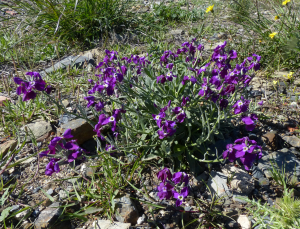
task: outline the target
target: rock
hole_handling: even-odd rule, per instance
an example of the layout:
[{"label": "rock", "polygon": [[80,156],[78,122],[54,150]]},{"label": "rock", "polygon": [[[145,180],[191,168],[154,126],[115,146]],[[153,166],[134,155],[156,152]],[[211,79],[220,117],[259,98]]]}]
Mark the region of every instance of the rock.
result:
[{"label": "rock", "polygon": [[40,72],[41,76],[43,76],[47,74],[45,73],[50,73],[57,70],[62,69],[66,69],[68,65],[69,66],[78,68],[82,68],[85,62],[89,64],[91,64],[95,66],[95,61],[92,59],[85,56],[70,56],[66,58],[55,64],[54,65],[53,67],[48,68],[44,71]]},{"label": "rock", "polygon": [[70,103],[69,100],[66,99],[62,101],[62,104],[66,107],[68,107]]},{"label": "rock", "polygon": [[65,124],[71,121],[72,120],[76,119],[76,116],[74,115],[68,114],[65,114],[61,115],[59,119],[59,123],[60,125]]},{"label": "rock", "polygon": [[209,50],[214,50],[217,46],[222,45],[225,43],[223,42],[217,42],[219,43],[211,44],[204,44],[204,50],[211,51]]},{"label": "rock", "polygon": [[207,181],[209,177],[210,176],[206,173],[208,172],[205,172],[201,173],[198,177],[197,175],[196,180],[200,182],[205,181]]},{"label": "rock", "polygon": [[253,165],[252,168],[252,176],[257,179],[263,178],[264,177],[264,173],[256,166]]},{"label": "rock", "polygon": [[299,177],[300,175],[300,163],[296,156],[295,156],[291,150],[285,148],[280,150],[279,150],[267,155],[263,157],[259,160],[258,166],[265,174],[267,178],[270,178],[272,175],[270,171],[268,170],[272,170],[272,164],[269,162],[275,162],[274,165],[275,169],[277,169],[281,174],[282,172],[283,167],[288,176],[290,176],[295,175]]},{"label": "rock", "polygon": [[15,219],[17,219],[19,221],[23,219],[23,218],[27,218],[31,213],[31,210],[29,209],[26,210],[21,212],[15,215]]},{"label": "rock", "polygon": [[[52,204],[51,205],[41,212],[39,216],[35,222],[35,229],[42,229],[51,228],[58,218],[62,213],[63,209],[61,208],[59,208],[59,202],[56,202]],[[71,225],[70,221],[64,221],[57,224],[55,224],[55,229],[71,229]]]},{"label": "rock", "polygon": [[286,76],[291,72],[285,71],[275,71],[272,76],[273,78],[274,76],[274,80],[285,81],[289,80],[288,79]]},{"label": "rock", "polygon": [[93,226],[88,229],[129,229],[131,225],[130,223],[113,222],[112,222],[108,220],[98,220],[94,222],[93,221]]},{"label": "rock", "polygon": [[240,215],[237,220],[237,221],[240,225],[242,229],[251,229],[251,222],[246,215]]},{"label": "rock", "polygon": [[175,29],[177,30],[172,30],[168,33],[171,35],[176,36],[183,35],[184,33],[184,31],[180,29]]},{"label": "rock", "polygon": [[245,199],[249,198],[245,195],[233,195],[233,201],[237,203],[246,204],[247,204],[247,201],[243,199]]},{"label": "rock", "polygon": [[71,133],[74,137],[73,139],[76,139],[79,145],[92,138],[96,134],[93,130],[93,128],[86,120],[82,119],[76,119],[62,125],[58,130],[58,134],[62,136],[65,131],[65,130],[70,129],[72,130]]},{"label": "rock", "polygon": [[94,58],[94,57],[96,58],[101,55],[101,53],[98,48],[96,48],[82,52],[79,53],[79,55],[84,56],[90,59]]},{"label": "rock", "polygon": [[9,151],[11,151],[15,149],[17,145],[17,141],[15,140],[9,140],[0,145],[0,158],[1,158],[6,155]]},{"label": "rock", "polygon": [[114,201],[116,205],[117,210],[116,208],[117,213],[116,214],[116,218],[119,222],[126,223],[136,224],[139,217],[139,215],[136,207],[132,200],[128,197],[130,196],[123,196],[123,197],[119,199],[115,199]]},{"label": "rock", "polygon": [[210,175],[211,175],[207,183],[209,189],[212,194],[216,194],[220,197],[225,196],[230,196],[232,195],[227,185],[227,176],[224,174],[220,172],[212,171]]},{"label": "rock", "polygon": [[52,195],[54,193],[53,188],[52,190],[51,188],[47,190],[47,194]]},{"label": "rock", "polygon": [[20,205],[13,205],[11,210],[10,208],[10,212],[13,212],[19,209],[20,207]]},{"label": "rock", "polygon": [[270,183],[268,178],[263,177],[258,180],[260,186],[269,186]]},{"label": "rock", "polygon": [[137,225],[143,224],[146,220],[146,216],[144,213],[142,216],[138,218],[137,223]]},{"label": "rock", "polygon": [[0,96],[0,107],[3,106],[4,106],[4,102],[9,101],[10,101],[10,99],[4,96]]},{"label": "rock", "polygon": [[254,184],[254,180],[252,178],[248,173],[241,169],[230,165],[226,165],[222,168],[222,172],[229,178],[230,186],[231,189],[234,193],[238,194],[242,194],[247,195],[251,193],[254,189],[255,188]]},{"label": "rock", "polygon": [[68,192],[64,190],[60,190],[58,194],[60,199],[64,199],[68,197]]},{"label": "rock", "polygon": [[[21,137],[24,139],[27,133],[26,143],[31,141],[31,133],[32,131],[32,133],[37,141],[42,141],[50,136],[51,131],[52,133],[52,128],[50,123],[45,121],[38,121],[34,123],[30,123],[26,125],[21,128]],[[29,131],[31,130],[31,132]]]},{"label": "rock", "polygon": [[299,138],[295,136],[284,136],[283,139],[288,143],[294,147],[300,147],[300,138]]},{"label": "rock", "polygon": [[276,133],[270,132],[267,133],[262,136],[262,139],[266,145],[268,145],[271,150],[277,150],[278,148],[278,141],[279,137]]}]

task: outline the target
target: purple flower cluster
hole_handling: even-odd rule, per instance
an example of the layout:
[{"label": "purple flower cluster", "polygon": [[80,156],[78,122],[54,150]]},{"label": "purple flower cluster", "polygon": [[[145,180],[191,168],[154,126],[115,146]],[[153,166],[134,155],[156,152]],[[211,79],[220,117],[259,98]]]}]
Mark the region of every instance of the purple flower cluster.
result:
[{"label": "purple flower cluster", "polygon": [[19,95],[23,94],[23,101],[27,101],[35,98],[37,94],[36,94],[35,90],[38,91],[44,91],[48,94],[50,94],[52,88],[49,84],[46,88],[46,83],[42,78],[38,72],[27,72],[26,75],[28,75],[31,79],[31,81],[27,81],[22,79],[18,77],[14,77],[14,82],[18,85],[20,85],[17,88],[17,95]]},{"label": "purple flower cluster", "polygon": [[[132,74],[140,75],[143,68],[150,62],[144,57],[140,57],[136,55],[131,55],[131,57],[124,57],[120,60],[126,63],[122,65],[120,61],[118,61],[118,52],[114,51],[105,50],[106,55],[103,60],[103,61],[99,63],[95,68],[99,70],[100,74],[95,74],[100,79],[96,82],[92,81],[94,80],[89,80],[90,83],[94,84],[93,88],[87,92],[91,95],[97,93],[95,92],[101,93],[105,92],[109,96],[113,95],[117,84],[122,82],[127,72],[129,67]],[[88,106],[95,105],[94,100],[96,99],[92,96],[85,97],[85,99],[88,100]]]},{"label": "purple flower cluster", "polygon": [[160,108],[160,113],[156,115],[157,114],[152,114],[153,120],[155,120],[157,124],[157,125],[160,129],[157,132],[159,136],[160,139],[164,139],[166,137],[174,135],[176,132],[177,124],[182,123],[183,123],[186,117],[186,113],[185,113],[183,108],[182,107],[186,106],[187,102],[190,101],[189,97],[183,97],[182,100],[181,107],[178,106],[172,109],[169,116],[170,118],[175,120],[176,121],[168,120],[166,118],[166,112],[171,105],[171,100],[167,103],[169,104],[161,109]]},{"label": "purple flower cluster", "polygon": [[262,150],[261,146],[258,146],[256,141],[255,140],[251,140],[247,137],[243,137],[243,138],[235,140],[234,144],[229,144],[225,147],[227,148],[223,153],[223,157],[224,159],[229,158],[227,159],[231,162],[239,158],[246,170],[249,170],[256,159],[260,159],[262,156]]},{"label": "purple flower cluster", "polygon": [[[195,39],[191,42],[183,42],[182,47],[177,50],[176,54],[171,51],[165,51],[160,60],[161,66],[166,68],[168,73],[164,73],[157,77],[157,83],[161,83],[163,84],[168,81],[172,81],[174,77],[178,77],[174,73],[168,71],[173,69],[175,60],[181,55],[185,55],[185,62],[192,64],[189,68],[191,75],[184,75],[180,80],[182,85],[186,85],[190,81],[192,85],[196,84],[201,85],[198,95],[206,99],[219,104],[221,110],[225,109],[229,103],[228,99],[236,90],[241,89],[249,85],[251,77],[246,73],[253,68],[256,72],[260,68],[260,64],[259,64],[261,57],[255,54],[247,58],[240,64],[238,64],[233,68],[230,62],[237,58],[237,53],[234,49],[228,52],[225,51],[226,41],[223,44],[216,47],[211,57],[210,61],[203,66],[198,66],[200,62],[199,58],[195,57],[196,50],[200,50],[200,55],[204,48],[202,44],[196,45]],[[237,114],[247,111],[250,101],[242,99],[237,101],[233,108],[234,108],[234,113]],[[215,67],[209,72],[207,71],[209,67]]]},{"label": "purple flower cluster", "polygon": [[[64,163],[68,162],[69,163],[74,161],[75,160],[79,160],[84,161],[85,159],[84,154],[88,153],[83,149],[79,147],[76,143],[76,140],[69,140],[68,142],[65,140],[73,138],[73,136],[71,133],[71,129],[68,129],[64,132],[63,137],[55,137],[51,140],[47,150],[40,153],[39,156],[42,157],[46,156],[51,157],[50,161],[46,167],[45,175],[51,176],[55,171],[56,173],[60,172],[59,163],[59,162]],[[63,159],[59,156],[55,157],[56,153],[62,153],[60,152],[64,151],[64,155],[60,155],[64,158]]]},{"label": "purple flower cluster", "polygon": [[94,131],[98,134],[96,135],[102,139],[103,140],[105,140],[105,138],[101,135],[101,131],[105,125],[111,125],[111,129],[114,134],[114,136],[118,136],[117,128],[117,124],[121,117],[121,113],[126,113],[126,111],[122,109],[114,109],[111,116],[107,116],[104,114],[99,115],[98,123],[95,126]]},{"label": "purple flower cluster", "polygon": [[158,189],[158,195],[161,200],[165,198],[165,199],[169,199],[173,196],[176,200],[176,207],[180,206],[188,195],[189,194],[189,190],[188,185],[189,179],[187,174],[183,172],[177,172],[172,175],[169,169],[168,168],[164,168],[164,169],[159,172],[158,172],[157,176],[162,182],[159,184]]}]

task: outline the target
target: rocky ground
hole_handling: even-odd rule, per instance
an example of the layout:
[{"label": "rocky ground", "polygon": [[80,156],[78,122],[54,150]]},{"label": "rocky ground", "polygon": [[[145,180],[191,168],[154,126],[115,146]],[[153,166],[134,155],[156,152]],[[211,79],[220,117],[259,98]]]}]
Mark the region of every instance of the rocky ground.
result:
[{"label": "rocky ground", "polygon": [[[233,136],[229,136],[225,141],[218,141],[212,148],[217,147],[221,153],[225,148],[226,144],[234,142],[234,137],[248,136],[263,147],[263,157],[247,172],[240,164],[226,163],[217,163],[203,166],[202,173],[195,175],[189,174],[190,195],[182,206],[176,208],[174,200],[160,200],[157,195],[157,187],[159,183],[157,176],[158,169],[149,165],[144,169],[140,180],[136,179],[135,186],[141,190],[141,193],[128,186],[120,198],[115,199],[118,214],[113,215],[114,224],[107,216],[100,217],[102,210],[98,208],[94,215],[90,214],[86,223],[75,219],[56,222],[59,216],[75,212],[88,203],[83,195],[81,201],[74,201],[77,189],[84,187],[101,172],[101,168],[95,166],[100,159],[95,156],[93,163],[86,163],[72,168],[65,166],[61,168],[61,172],[49,177],[45,175],[45,168],[48,162],[48,158],[39,158],[37,153],[41,151],[54,136],[59,135],[70,128],[81,146],[95,155],[96,143],[93,139],[93,129],[84,119],[77,119],[69,115],[61,115],[59,119],[38,119],[26,124],[19,130],[23,133],[26,125],[31,130],[38,142],[36,147],[31,141],[23,135],[21,142],[26,142],[24,147],[15,155],[10,156],[9,150],[18,149],[17,142],[12,136],[0,135],[0,172],[3,182],[17,187],[9,195],[7,203],[0,207],[0,213],[11,205],[10,214],[20,212],[14,216],[14,224],[20,223],[20,228],[79,228],[85,229],[100,228],[155,228],[156,224],[160,228],[179,228],[195,219],[195,223],[186,227],[196,229],[199,221],[210,221],[221,224],[225,228],[237,228],[250,229],[256,221],[248,215],[248,208],[252,206],[243,199],[248,198],[262,201],[270,206],[274,206],[283,193],[283,187],[275,182],[270,171],[275,164],[280,170],[284,166],[288,181],[295,183],[294,196],[300,197],[300,141],[298,128],[299,124],[299,102],[294,93],[300,91],[300,82],[297,78],[293,83],[293,88],[289,88],[289,82],[284,76],[290,72],[282,70],[274,73],[272,79],[265,78],[259,75],[254,77],[248,89],[250,98],[254,101],[264,101],[264,105],[259,109],[268,119],[258,121],[256,131],[248,133],[237,124]],[[72,63],[78,67],[93,68],[97,62],[97,58],[103,50],[95,49],[86,52],[82,52],[80,57],[69,56],[49,68],[44,67],[39,70],[49,73],[58,68],[65,68]],[[233,35],[219,31],[202,39],[206,50],[210,50],[223,40],[228,40],[234,42],[237,36],[248,39],[241,29],[240,34]],[[176,44],[180,44],[190,37],[188,28],[178,28],[169,30],[167,42]],[[62,101],[69,111],[73,111],[76,97],[69,95],[64,95]],[[5,94],[3,91],[0,95],[0,106],[4,106],[3,101],[8,100],[15,104],[17,100],[16,93]],[[14,71],[12,66],[0,69],[0,75],[10,74]],[[144,203],[159,204],[164,209],[153,210],[150,205]],[[17,164],[17,166],[10,166],[3,161],[8,155],[10,164]],[[222,24],[222,31],[231,26],[229,22]],[[275,88],[273,83],[274,78],[281,81]],[[57,208],[69,204],[67,208]],[[219,27],[218,23],[213,26]],[[6,14],[10,14],[7,9]],[[146,191],[147,196],[143,195]]]}]

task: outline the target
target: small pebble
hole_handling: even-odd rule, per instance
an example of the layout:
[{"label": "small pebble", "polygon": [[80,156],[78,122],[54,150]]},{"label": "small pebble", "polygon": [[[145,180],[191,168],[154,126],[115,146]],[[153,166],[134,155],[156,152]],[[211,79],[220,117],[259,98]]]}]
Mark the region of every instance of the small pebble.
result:
[{"label": "small pebble", "polygon": [[53,189],[48,189],[47,194],[52,195],[54,193]]}]

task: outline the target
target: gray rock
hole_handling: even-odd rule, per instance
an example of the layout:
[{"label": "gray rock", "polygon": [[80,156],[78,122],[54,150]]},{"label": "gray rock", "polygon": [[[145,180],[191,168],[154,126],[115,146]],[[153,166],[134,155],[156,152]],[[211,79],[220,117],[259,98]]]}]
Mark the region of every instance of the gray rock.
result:
[{"label": "gray rock", "polygon": [[171,35],[177,36],[175,35],[179,36],[177,35],[183,35],[184,33],[184,31],[180,29],[175,29],[177,30],[172,30],[168,33]]},{"label": "gray rock", "polygon": [[230,196],[232,195],[227,185],[227,176],[224,174],[220,172],[212,171],[210,175],[212,176],[209,179],[207,184],[209,189],[212,194],[216,194],[220,197],[225,196]]},{"label": "gray rock", "polygon": [[0,144],[0,158],[2,158],[8,153],[6,152],[13,151],[15,149],[17,145],[17,141],[15,140],[9,140],[7,141],[2,144]]},{"label": "gray rock", "polygon": [[54,193],[53,188],[52,190],[51,188],[47,190],[47,194],[52,195]]},{"label": "gray rock", "polygon": [[230,165],[226,165],[222,168],[222,172],[229,178],[230,186],[231,190],[235,193],[238,194],[242,194],[247,195],[251,193],[254,189],[255,188],[253,179],[248,173],[241,169]]},{"label": "gray rock", "polygon": [[264,177],[264,173],[256,166],[252,166],[252,176],[257,179],[263,178]]},{"label": "gray rock", "polygon": [[123,196],[123,197],[119,199],[115,199],[114,201],[116,205],[116,218],[119,222],[126,223],[136,224],[139,217],[139,215],[136,207],[134,203],[130,198],[129,196]]},{"label": "gray rock", "polygon": [[31,210],[29,209],[26,210],[21,212],[15,215],[15,219],[19,220],[19,221],[23,219],[23,218],[27,218],[31,213]]},{"label": "gray rock", "polygon": [[[52,204],[51,205],[41,212],[34,225],[36,229],[42,229],[51,228],[58,218],[62,213],[63,209],[58,207],[60,206],[59,202],[56,202]],[[71,229],[71,226],[70,221],[64,221],[60,223],[55,225],[55,229]]]},{"label": "gray rock", "polygon": [[300,163],[299,161],[293,153],[288,149],[284,148],[284,149],[276,151],[270,154],[263,157],[259,160],[258,166],[265,174],[267,178],[273,177],[270,171],[268,170],[272,170],[272,166],[271,162],[273,163],[275,168],[280,172],[278,173],[282,173],[282,169],[284,168],[287,175],[291,176],[292,175],[296,175],[298,178],[300,175]]},{"label": "gray rock", "polygon": [[251,229],[251,222],[247,216],[245,215],[240,215],[237,220],[237,221],[240,225],[242,229]]},{"label": "gray rock", "polygon": [[284,136],[283,139],[288,143],[294,147],[300,147],[300,138],[299,138],[295,136]]},{"label": "gray rock", "polygon": [[233,201],[237,203],[246,204],[247,204],[247,201],[243,199],[248,198],[246,195],[235,195],[234,193],[233,197]]},{"label": "gray rock", "polygon": [[137,223],[137,225],[143,224],[146,220],[146,216],[144,213],[142,216],[138,218]]},{"label": "gray rock", "polygon": [[68,192],[64,190],[60,190],[58,194],[60,199],[66,199],[68,196]]},{"label": "gray rock", "polygon": [[265,178],[263,177],[258,180],[260,186],[269,186],[270,183],[268,178]]},{"label": "gray rock", "polygon": [[130,223],[113,222],[112,222],[109,220],[98,220],[93,222],[93,226],[88,229],[129,229],[131,225]]},{"label": "gray rock", "polygon": [[18,205],[13,205],[11,210],[10,208],[10,212],[13,212],[19,209],[21,207]]},{"label": "gray rock", "polygon": [[[51,124],[48,122],[42,121],[38,121],[36,122],[27,124],[21,128],[21,136],[22,140],[25,140],[26,133],[28,133],[27,135],[26,142],[30,142],[31,140],[31,136],[30,138],[31,133],[32,132],[36,140],[41,141],[45,138],[49,137],[50,133],[52,130]],[[30,131],[31,129],[31,132]]]},{"label": "gray rock", "polygon": [[76,139],[79,145],[92,138],[96,134],[93,130],[93,128],[86,120],[82,119],[76,119],[62,125],[61,128],[58,129],[59,135],[61,135],[66,131],[64,130],[71,129],[71,134],[75,137],[72,139]]},{"label": "gray rock", "polygon": [[69,66],[78,68],[82,68],[85,62],[86,62],[95,66],[95,61],[92,59],[85,56],[70,56],[66,58],[55,64],[54,65],[53,67],[48,68],[44,71],[40,72],[41,76],[43,76],[47,74],[45,73],[50,73],[56,70],[62,69],[66,69],[68,65]]}]

